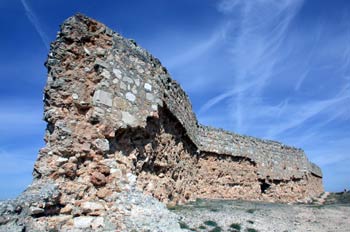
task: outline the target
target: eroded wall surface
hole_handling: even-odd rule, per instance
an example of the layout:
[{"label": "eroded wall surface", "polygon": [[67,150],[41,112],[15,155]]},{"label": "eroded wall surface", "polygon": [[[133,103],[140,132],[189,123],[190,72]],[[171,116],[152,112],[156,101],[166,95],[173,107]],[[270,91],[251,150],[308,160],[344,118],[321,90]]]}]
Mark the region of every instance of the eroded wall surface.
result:
[{"label": "eroded wall surface", "polygon": [[[323,193],[322,174],[317,166],[309,162],[303,151],[277,142],[258,139],[199,125],[187,95],[170,76],[158,60],[132,41],[126,39],[100,23],[81,15],[76,15],[66,20],[62,25],[56,41],[51,44],[51,49],[46,65],[48,69],[48,80],[45,88],[44,117],[48,124],[45,137],[46,147],[40,150],[33,172],[34,178],[33,185],[15,201],[9,203],[12,208],[0,208],[1,215],[8,215],[4,225],[24,226],[28,230],[47,230],[51,228],[61,230],[124,230],[138,229],[153,224],[144,222],[160,215],[168,215],[160,223],[166,231],[177,231],[178,227],[173,216],[151,199],[155,198],[166,203],[181,203],[198,198],[219,198],[293,202]],[[135,220],[135,214],[141,221]]]}]

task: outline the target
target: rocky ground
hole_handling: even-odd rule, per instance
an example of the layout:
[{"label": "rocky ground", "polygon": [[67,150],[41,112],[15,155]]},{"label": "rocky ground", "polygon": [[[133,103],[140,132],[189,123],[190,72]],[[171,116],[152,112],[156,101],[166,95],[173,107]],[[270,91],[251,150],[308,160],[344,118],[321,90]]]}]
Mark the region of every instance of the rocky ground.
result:
[{"label": "rocky ground", "polygon": [[181,217],[181,227],[193,231],[243,231],[248,232],[263,231],[270,232],[274,231],[278,232],[305,231],[350,231],[350,193],[342,194],[337,194],[333,194],[325,195],[319,199],[310,204],[283,204],[241,201],[213,200],[199,200],[187,205],[175,207],[171,210]]},{"label": "rocky ground", "polygon": [[[108,214],[103,212],[103,206],[101,202],[85,202],[83,207],[90,212],[79,215],[58,214],[59,208],[58,200],[59,196],[57,185],[51,183],[47,183],[40,185],[32,185],[23,193],[15,199],[6,201],[0,201],[0,232],[42,232],[47,231],[56,232],[60,231],[67,232],[104,232],[127,231],[133,232],[140,231],[145,231],[149,232],[158,231],[170,232],[184,231],[180,228],[179,221],[179,216],[167,209],[165,204],[150,196],[143,193],[136,188],[136,176],[129,173],[126,175],[129,183],[125,183],[123,191],[117,194],[117,199],[108,210]],[[71,211],[75,211],[79,208],[72,206]]]},{"label": "rocky ground", "polygon": [[[284,204],[226,200],[199,200],[187,204],[170,207],[166,209],[165,205],[155,199],[140,192],[135,185],[135,176],[130,175],[131,182],[128,189],[120,193],[119,199],[116,203],[118,215],[114,218],[126,226],[118,229],[102,217],[82,216],[65,219],[74,223],[74,229],[64,226],[49,231],[141,231],[154,232],[196,231],[200,232],[209,231],[218,232],[223,231],[240,232],[273,231],[283,232],[302,231],[349,231],[350,225],[350,193],[327,193],[307,204]],[[32,206],[27,208],[28,202],[40,202],[48,198],[53,199],[56,192],[54,185],[48,185],[38,189],[37,194],[22,194],[20,198],[7,202],[0,202],[0,231],[48,231],[43,228],[31,227],[35,221],[41,218],[31,218],[20,215],[32,214],[38,214],[39,208]],[[43,218],[42,223],[48,223],[53,220],[58,220],[65,216],[54,216]],[[18,212],[11,215],[10,211]],[[101,230],[99,224],[103,225]]]}]

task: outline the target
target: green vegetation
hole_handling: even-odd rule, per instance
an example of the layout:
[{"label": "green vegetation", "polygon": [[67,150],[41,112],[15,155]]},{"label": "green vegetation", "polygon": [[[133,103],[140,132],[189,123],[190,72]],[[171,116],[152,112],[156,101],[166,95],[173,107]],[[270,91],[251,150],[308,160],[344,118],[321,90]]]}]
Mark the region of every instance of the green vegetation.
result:
[{"label": "green vegetation", "polygon": [[197,228],[201,229],[206,229],[206,226],[202,225]]},{"label": "green vegetation", "polygon": [[190,229],[188,225],[187,224],[183,222],[179,222],[181,230],[182,229]]},{"label": "green vegetation", "polygon": [[222,231],[221,227],[217,227],[219,226],[215,227],[214,229],[210,230],[210,232],[221,232]]},{"label": "green vegetation", "polygon": [[248,223],[253,224],[254,224],[254,221],[250,220],[247,220]]},{"label": "green vegetation", "polygon": [[208,221],[204,221],[204,224],[208,226],[217,227],[217,223],[213,221],[209,220]]},{"label": "green vegetation", "polygon": [[197,231],[194,229],[189,227],[186,223],[182,222],[179,222],[180,226],[181,229],[185,229],[193,231]]},{"label": "green vegetation", "polygon": [[257,232],[259,231],[253,228],[246,228],[246,232]]},{"label": "green vegetation", "polygon": [[255,211],[255,209],[249,209],[245,212],[253,214]]},{"label": "green vegetation", "polygon": [[236,231],[240,231],[241,229],[241,225],[237,223],[232,223],[230,226],[230,228],[234,229]]}]

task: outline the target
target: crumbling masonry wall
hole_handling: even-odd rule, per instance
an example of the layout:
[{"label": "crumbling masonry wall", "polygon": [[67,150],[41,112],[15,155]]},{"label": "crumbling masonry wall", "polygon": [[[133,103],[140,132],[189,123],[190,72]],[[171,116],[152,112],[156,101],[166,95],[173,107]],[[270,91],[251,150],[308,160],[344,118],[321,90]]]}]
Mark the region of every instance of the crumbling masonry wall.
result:
[{"label": "crumbling masonry wall", "polygon": [[[132,160],[131,164],[125,165],[129,172],[137,173],[139,185],[146,191],[164,201],[172,201],[176,202],[199,197],[214,197],[255,199],[277,201],[296,201],[322,192],[321,171],[317,166],[310,163],[302,150],[274,142],[240,135],[217,129],[199,125],[193,111],[188,97],[179,85],[173,80],[159,61],[132,41],[125,39],[102,24],[83,16],[76,16],[69,19],[62,25],[60,35],[52,47],[47,64],[49,75],[46,91],[45,117],[49,124],[48,145],[46,149],[58,157],[62,156],[82,155],[82,151],[104,155],[122,154],[121,158]],[[149,169],[146,175],[139,161],[140,147],[133,149],[111,149],[113,140],[119,141],[120,131],[136,128],[148,128],[149,118],[157,118],[162,122],[167,118],[173,118],[172,122],[161,123],[163,129],[172,123],[177,123],[178,130],[172,130],[171,137],[182,136],[169,144],[166,152],[159,148],[161,142],[156,144],[151,143],[152,156],[142,154],[144,160],[154,159],[152,164],[145,164]],[[50,172],[39,170],[43,162],[39,159],[36,170],[41,176],[59,176],[65,172],[55,165]],[[179,184],[176,177],[164,179],[158,176],[180,168],[184,172],[181,178],[186,180]],[[186,155],[179,156],[183,149],[176,150],[178,145],[187,140]],[[55,133],[50,133],[50,127],[65,132],[66,136],[56,137]],[[153,177],[158,184],[156,188],[144,185]],[[129,140],[139,136],[143,143],[148,140],[134,132],[134,136],[129,135]],[[161,132],[152,135],[152,141],[163,136]],[[222,176],[230,180],[219,184]],[[52,155],[44,154],[45,159],[52,159]],[[210,174],[213,181],[205,181]],[[161,162],[163,155],[168,156]],[[235,180],[242,175],[242,180]],[[161,169],[158,161],[163,163]],[[214,169],[207,170],[208,165]],[[212,186],[217,186],[215,192]],[[76,169],[75,165],[69,164]]]},{"label": "crumbling masonry wall", "polygon": [[[46,66],[48,70],[48,78],[44,93],[44,118],[47,123],[45,139],[46,145],[39,153],[33,172],[34,180],[31,187],[15,201],[0,207],[1,225],[16,225],[20,231],[74,230],[79,231],[106,231],[139,229],[135,215],[143,220],[157,218],[157,223],[147,223],[154,226],[158,223],[166,223],[166,231],[177,231],[178,225],[167,225],[176,220],[154,201],[149,195],[168,203],[181,203],[198,198],[218,198],[292,202],[318,195],[323,192],[321,169],[309,162],[303,151],[277,142],[258,139],[199,125],[188,97],[179,85],[173,80],[158,60],[134,42],[124,38],[99,22],[78,14],[66,20],[62,25],[55,42],[52,43]],[[144,209],[150,210],[151,218]],[[145,222],[139,222],[143,229]]]}]

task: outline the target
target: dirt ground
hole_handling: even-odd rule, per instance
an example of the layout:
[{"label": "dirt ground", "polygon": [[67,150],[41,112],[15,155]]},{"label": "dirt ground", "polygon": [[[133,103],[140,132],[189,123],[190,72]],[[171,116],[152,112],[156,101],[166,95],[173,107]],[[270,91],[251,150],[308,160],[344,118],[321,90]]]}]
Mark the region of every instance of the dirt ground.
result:
[{"label": "dirt ground", "polygon": [[172,207],[172,211],[181,216],[181,227],[193,231],[212,231],[216,232],[223,231],[270,232],[313,231],[318,232],[327,231],[334,232],[332,231],[350,232],[350,193],[344,194],[330,194],[325,198],[310,204],[283,204],[241,201],[213,200],[201,200],[182,206]]}]

